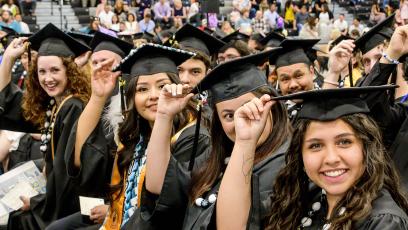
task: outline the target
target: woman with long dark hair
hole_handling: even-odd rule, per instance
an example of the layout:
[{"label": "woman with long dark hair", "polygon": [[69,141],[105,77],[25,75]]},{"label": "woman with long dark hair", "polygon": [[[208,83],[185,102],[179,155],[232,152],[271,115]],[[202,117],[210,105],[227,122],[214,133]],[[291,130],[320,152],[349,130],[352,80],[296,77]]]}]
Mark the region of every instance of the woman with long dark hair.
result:
[{"label": "woman with long dark hair", "polygon": [[[361,87],[316,91],[296,94],[292,98],[305,100],[299,114],[291,144],[286,157],[286,165],[279,174],[274,185],[274,192],[271,198],[271,212],[267,229],[408,229],[408,202],[405,194],[401,189],[399,176],[382,143],[382,138],[377,124],[366,114],[369,110],[367,104],[359,98],[361,94],[388,89],[375,87]],[[320,191],[317,196],[310,186],[311,181]]]},{"label": "woman with long dark hair", "polygon": [[[102,229],[119,229],[127,223],[131,217],[137,215],[141,203],[145,198],[141,192],[145,174],[151,170],[146,167],[146,158],[150,153],[146,151],[147,144],[151,138],[151,131],[156,119],[158,111],[157,105],[161,89],[167,84],[179,84],[180,80],[177,74],[177,66],[192,57],[193,53],[181,50],[150,44],[143,44],[122,60],[118,69],[124,74],[129,74],[129,78],[126,84],[124,121],[119,126],[117,137],[119,147],[115,155],[110,188],[110,207]],[[83,152],[76,155],[77,166],[79,166],[80,160],[85,152],[84,148],[93,148],[91,147],[103,148],[103,143],[97,140],[104,137],[96,134],[95,123],[90,121],[99,121],[105,103],[114,88],[118,72],[111,72],[112,60],[106,60],[94,70],[94,74],[92,78],[92,93],[90,106],[86,108],[81,116],[78,127],[77,143],[76,147]],[[178,113],[171,126],[171,140],[172,153],[178,160],[187,160],[191,151],[190,141],[194,135],[195,112],[190,105]],[[205,151],[208,143],[208,135],[202,132],[200,136],[203,145],[197,152]],[[91,144],[92,140],[97,144]],[[191,103],[188,99],[187,103]]]},{"label": "woman with long dark hair", "polygon": [[[67,35],[52,24],[49,24],[29,38],[18,38],[12,41],[11,45],[5,51],[0,68],[1,74],[0,87],[2,113],[0,119],[0,129],[34,133],[41,133],[41,144],[40,149],[44,157],[45,165],[43,171],[47,179],[46,194],[36,196],[30,199],[23,197],[24,206],[21,211],[11,214],[9,221],[9,229],[44,229],[50,222],[79,211],[78,189],[74,180],[69,177],[66,166],[67,143],[72,127],[78,118],[89,98],[90,90],[88,78],[74,62],[74,58],[90,49]],[[15,85],[10,82],[11,67],[14,62],[26,49],[27,40],[30,44],[31,49],[38,51],[38,56],[31,64],[28,76],[25,82],[25,89],[24,93]]]},{"label": "woman with long dark hair", "polygon": [[[225,179],[230,180],[231,172],[230,167],[237,167],[236,163],[231,154],[236,138],[237,128],[234,124],[234,111],[247,101],[257,98],[266,93],[277,94],[268,87],[264,73],[255,66],[263,63],[267,57],[274,54],[276,49],[222,63],[210,72],[197,87],[198,91],[210,89],[211,100],[214,109],[213,118],[210,129],[211,139],[211,150],[208,155],[198,157],[189,164],[184,164],[170,155],[169,151],[170,123],[176,113],[181,110],[182,102],[192,95],[184,93],[182,85],[166,85],[162,91],[158,104],[158,113],[148,148],[147,169],[145,183],[148,196],[157,198],[141,204],[144,211],[140,214],[140,219],[157,219],[159,228],[171,224],[167,222],[160,222],[160,217],[182,208],[186,209],[182,229],[212,229],[216,228],[215,214],[217,194]],[[248,225],[260,226],[261,219],[257,217],[266,215],[264,202],[269,198],[272,186],[270,182],[274,180],[275,174],[284,164],[284,155],[290,135],[290,124],[283,104],[277,103],[272,107],[266,108],[268,116],[266,120],[267,128],[262,129],[261,141],[257,144],[254,160],[253,177],[249,176],[248,180],[255,182],[253,195],[246,204],[257,210],[246,216],[252,220]]]}]

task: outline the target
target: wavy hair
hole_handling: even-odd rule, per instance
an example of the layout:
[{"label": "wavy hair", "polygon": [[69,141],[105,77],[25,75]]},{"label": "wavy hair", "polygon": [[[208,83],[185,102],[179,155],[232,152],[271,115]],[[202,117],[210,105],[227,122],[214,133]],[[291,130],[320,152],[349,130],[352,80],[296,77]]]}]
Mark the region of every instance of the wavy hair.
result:
[{"label": "wavy hair", "polygon": [[[365,114],[353,114],[344,116],[339,119],[350,125],[358,139],[362,140],[365,169],[363,174],[347,192],[343,198],[336,204],[330,217],[331,229],[351,229],[353,225],[356,221],[361,220],[368,216],[372,210],[372,203],[377,197],[381,189],[387,189],[400,208],[407,212],[408,210],[408,203],[405,195],[400,186],[400,179],[382,143],[382,138],[377,124]],[[302,150],[303,143],[307,129],[312,121],[305,119],[299,119],[295,125],[295,131],[286,158],[287,165],[280,171],[274,185],[274,192],[271,197],[271,212],[268,225],[265,229],[296,229],[300,224],[302,216],[307,215],[309,204],[312,199],[312,195],[306,190],[309,186],[308,177],[303,169]],[[336,215],[339,211],[341,207],[345,207],[347,211],[341,216]]]},{"label": "wavy hair", "polygon": [[[214,104],[213,104],[213,113],[210,131],[211,135],[211,141],[212,147],[209,158],[201,168],[193,172],[191,193],[190,201],[193,202],[199,197],[211,189],[218,179],[220,174],[225,171],[226,167],[224,162],[225,158],[230,156],[233,148],[234,143],[228,138],[223,129]],[[272,129],[268,137],[263,144],[257,147],[255,157],[254,164],[258,163],[274,152],[285,143],[285,141],[289,140],[291,135],[291,128],[285,107],[281,102],[277,102],[271,109],[272,117]],[[255,96],[260,97],[265,94],[272,94],[276,96],[278,94],[269,87],[262,87],[252,92]]]},{"label": "wavy hair", "polygon": [[[38,79],[37,64],[38,58],[32,61],[34,62],[29,69],[27,81],[25,83],[26,91],[23,95],[22,103],[23,113],[24,118],[39,127],[45,122],[46,116],[45,112],[47,108],[50,98],[41,86]],[[72,57],[64,58],[66,57],[60,57],[64,66],[67,79],[67,83],[66,87],[64,91],[69,93],[80,99],[83,103],[87,103],[89,99],[91,91],[90,85],[90,81],[83,71],[77,66]]]}]

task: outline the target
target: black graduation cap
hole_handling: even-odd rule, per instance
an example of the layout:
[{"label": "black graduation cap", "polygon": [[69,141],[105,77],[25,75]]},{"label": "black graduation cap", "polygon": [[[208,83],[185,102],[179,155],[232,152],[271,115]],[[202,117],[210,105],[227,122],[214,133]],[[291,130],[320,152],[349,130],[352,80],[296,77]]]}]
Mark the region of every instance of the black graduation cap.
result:
[{"label": "black graduation cap", "polygon": [[11,42],[14,38],[18,37],[18,33],[12,28],[7,26],[2,25],[1,28],[2,31],[6,33],[6,35],[1,38],[1,42],[4,48],[6,48]]},{"label": "black graduation cap", "polygon": [[74,38],[78,41],[88,46],[90,46],[90,44],[94,36],[90,34],[82,33],[80,32],[68,31],[67,34]]},{"label": "black graduation cap", "polygon": [[209,34],[197,28],[192,25],[187,23],[176,32],[173,37],[166,41],[164,45],[172,46],[176,42],[183,48],[191,48],[200,51],[209,56],[217,52],[221,47],[225,45],[225,43]]},{"label": "black graduation cap", "polygon": [[282,35],[282,34],[272,31],[263,38],[260,42],[263,46],[270,47],[279,47],[281,43],[281,42],[285,40],[285,36]]},{"label": "black graduation cap", "polygon": [[384,42],[384,40],[389,40],[391,37],[393,33],[393,29],[394,19],[395,13],[390,16],[380,23],[371,28],[368,32],[365,33],[355,41],[356,48],[358,48],[364,54],[374,48],[378,45]]},{"label": "black graduation cap", "polygon": [[[260,87],[268,85],[266,75],[256,66],[262,64],[272,56],[278,52],[280,48],[275,48],[270,50],[257,53],[257,54],[250,55],[224,62],[212,70],[191,92],[195,94],[208,90],[211,92],[211,99],[213,103],[217,103],[223,101],[239,97],[244,94],[255,90]],[[195,129],[195,137],[194,137],[192,154],[190,160],[188,169],[192,171],[194,164],[194,159],[197,151],[200,122],[197,122]],[[201,114],[202,108],[200,104],[198,112],[197,121],[201,121]]]},{"label": "black graduation cap", "polygon": [[123,58],[128,54],[133,47],[133,44],[131,44],[120,39],[111,36],[106,34],[99,31],[97,31],[94,36],[94,37],[91,42],[91,47],[94,53],[102,50],[106,50],[111,51],[117,54]]},{"label": "black graduation cap", "polygon": [[38,51],[38,56],[48,56],[71,57],[77,57],[91,49],[89,47],[79,42],[59,29],[51,23],[49,23],[43,28],[28,39],[30,43],[30,47],[34,50]]},{"label": "black graduation cap", "polygon": [[151,43],[142,44],[139,48],[132,50],[128,56],[123,59],[119,65],[113,68],[113,72],[119,70],[126,74],[130,74],[130,76],[150,75],[163,72],[178,73],[177,67],[188,59],[194,56],[196,54],[194,53],[183,50],[160,45]]},{"label": "black graduation cap", "polygon": [[307,119],[323,121],[331,121],[343,116],[358,113],[366,113],[370,112],[369,107],[363,99],[362,96],[372,92],[379,92],[396,88],[398,86],[392,85],[384,85],[382,86],[352,87],[348,88],[325,89],[306,91],[283,96],[273,97],[272,100],[288,100],[301,99],[303,100],[302,107],[297,114],[297,119],[304,118],[302,119]]},{"label": "black graduation cap", "polygon": [[342,41],[345,40],[354,40],[354,39],[347,35],[345,35],[341,34],[340,36],[331,42],[329,48],[329,52],[332,49]]},{"label": "black graduation cap", "polygon": [[192,91],[194,93],[202,92],[206,90],[211,90],[212,102],[216,103],[238,97],[248,92],[250,92],[262,86],[267,85],[266,77],[264,72],[260,70],[257,66],[263,63],[278,52],[281,48],[272,48],[274,49],[235,59],[222,63],[212,70]]},{"label": "black graduation cap", "polygon": [[225,42],[226,43],[227,43],[234,40],[241,40],[247,43],[249,39],[250,36],[246,35],[247,34],[242,33],[237,30],[237,31],[234,32],[222,38],[221,40]]},{"label": "black graduation cap", "polygon": [[294,64],[300,63],[311,64],[314,60],[316,51],[313,50],[313,46],[318,43],[320,39],[290,39],[285,39],[279,46],[283,48],[279,52],[279,54],[275,58],[271,59],[271,64],[277,68]]}]

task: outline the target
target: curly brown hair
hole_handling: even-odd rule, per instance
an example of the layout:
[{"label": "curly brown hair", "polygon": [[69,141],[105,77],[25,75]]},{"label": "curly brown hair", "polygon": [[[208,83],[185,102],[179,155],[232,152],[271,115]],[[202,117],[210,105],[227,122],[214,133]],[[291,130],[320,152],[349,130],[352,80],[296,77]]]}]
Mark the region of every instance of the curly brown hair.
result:
[{"label": "curly brown hair", "polygon": [[[23,115],[26,120],[31,121],[35,125],[39,127],[45,122],[46,115],[44,111],[46,111],[50,98],[41,86],[38,79],[37,64],[38,58],[32,61],[36,63],[30,66],[28,73],[28,77],[25,83],[26,91],[23,96],[22,105]],[[66,68],[67,84],[65,91],[69,91],[73,95],[78,98],[84,103],[87,103],[89,99],[91,91],[90,85],[90,81],[84,72],[80,70],[74,61],[73,57],[64,58],[66,57],[61,57],[63,64]]]},{"label": "curly brown hair", "polygon": [[[356,221],[361,220],[368,216],[372,210],[372,203],[377,197],[381,189],[385,189],[389,191],[392,197],[401,209],[408,212],[408,202],[405,195],[400,186],[400,178],[382,143],[382,138],[377,124],[365,114],[353,114],[338,118],[351,126],[357,137],[363,142],[363,150],[365,169],[364,173],[355,184],[336,205],[329,220],[331,223],[331,229],[351,229],[353,225]],[[295,125],[295,131],[286,158],[287,165],[282,169],[277,178],[274,187],[274,192],[271,197],[272,202],[269,223],[266,229],[296,229],[300,224],[301,218],[308,213],[308,205],[313,196],[307,189],[309,186],[308,178],[303,169],[303,162],[301,153],[306,131],[312,121],[307,119],[299,119]],[[340,207],[346,207],[346,211],[344,215],[338,216]]]}]

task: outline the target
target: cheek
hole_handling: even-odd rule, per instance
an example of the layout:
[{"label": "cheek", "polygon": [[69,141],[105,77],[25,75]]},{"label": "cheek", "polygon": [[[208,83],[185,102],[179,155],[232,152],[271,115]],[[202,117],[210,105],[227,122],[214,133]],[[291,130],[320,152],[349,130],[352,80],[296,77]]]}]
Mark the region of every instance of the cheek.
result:
[{"label": "cheek", "polygon": [[322,161],[320,157],[316,154],[308,153],[303,153],[302,156],[304,167],[305,171],[309,178],[313,180],[314,177],[318,175],[318,172]]},{"label": "cheek", "polygon": [[223,129],[228,138],[233,141],[235,140],[235,129],[234,122],[232,121],[221,121]]}]

